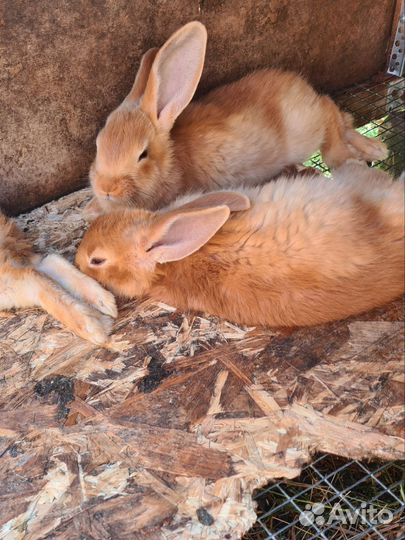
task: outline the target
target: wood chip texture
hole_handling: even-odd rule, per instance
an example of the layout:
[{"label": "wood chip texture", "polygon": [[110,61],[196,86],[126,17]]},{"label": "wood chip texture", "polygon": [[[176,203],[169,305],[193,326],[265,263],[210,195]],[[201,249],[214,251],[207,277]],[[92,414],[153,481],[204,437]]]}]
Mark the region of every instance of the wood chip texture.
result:
[{"label": "wood chip texture", "polygon": [[[40,310],[32,309],[0,313],[0,540],[175,540],[198,540],[238,539],[256,520],[252,491],[272,479],[296,477],[315,452],[328,452],[351,458],[402,459],[404,446],[404,386],[402,300],[354,318],[313,328],[285,330],[241,327],[202,313],[180,313],[170,306],[150,303],[122,302],[109,347],[98,348],[72,335]],[[82,190],[19,217],[18,223],[40,249],[59,252],[72,259],[85,227],[80,211],[89,198],[89,190]]]}]

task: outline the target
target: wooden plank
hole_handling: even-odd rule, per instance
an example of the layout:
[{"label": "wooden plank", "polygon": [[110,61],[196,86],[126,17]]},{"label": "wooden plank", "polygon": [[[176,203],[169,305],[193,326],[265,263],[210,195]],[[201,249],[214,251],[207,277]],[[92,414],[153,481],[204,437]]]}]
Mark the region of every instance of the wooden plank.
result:
[{"label": "wooden plank", "polygon": [[[273,478],[294,478],[316,450],[357,458],[401,459],[404,446],[404,425],[403,302],[398,300],[389,305],[354,318],[313,328],[280,330],[242,327],[201,314],[179,313],[169,306],[143,302],[122,302],[109,347],[99,349],[75,337],[42,312],[32,309],[0,314],[0,482],[0,539],[78,540],[84,536],[95,539],[154,540],[239,538],[256,519],[251,493]],[[89,195],[86,189],[19,218],[22,225],[29,223],[29,231],[37,245],[60,251],[71,257],[85,226],[79,212]]]}]

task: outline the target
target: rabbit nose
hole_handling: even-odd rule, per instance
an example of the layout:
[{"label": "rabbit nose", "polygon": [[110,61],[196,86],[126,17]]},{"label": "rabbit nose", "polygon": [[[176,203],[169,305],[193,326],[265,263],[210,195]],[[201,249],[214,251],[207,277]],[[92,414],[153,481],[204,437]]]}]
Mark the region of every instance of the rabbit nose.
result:
[{"label": "rabbit nose", "polygon": [[118,186],[111,185],[111,183],[104,183],[106,184],[97,186],[96,191],[97,195],[101,198],[110,202],[120,198],[121,195],[120,190]]},{"label": "rabbit nose", "polygon": [[105,199],[110,200],[111,200],[113,196],[112,195],[109,191],[99,190],[99,196]]}]

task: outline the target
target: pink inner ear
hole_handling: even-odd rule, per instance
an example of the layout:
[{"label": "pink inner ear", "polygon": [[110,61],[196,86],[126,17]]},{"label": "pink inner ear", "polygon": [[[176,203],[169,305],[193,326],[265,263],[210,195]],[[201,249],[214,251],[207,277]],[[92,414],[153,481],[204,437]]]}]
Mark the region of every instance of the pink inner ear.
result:
[{"label": "pink inner ear", "polygon": [[171,36],[158,52],[152,67],[142,102],[142,108],[154,118],[158,120],[161,127],[170,130],[177,117],[192,99],[201,75],[204,61],[206,44],[206,30],[202,24],[195,21],[186,25]]},{"label": "pink inner ear", "polygon": [[184,108],[191,99],[198,83],[199,77],[195,75],[195,64],[198,64],[198,58],[193,48],[194,46],[192,38],[188,40],[187,45],[192,50],[188,50],[179,44],[174,48],[168,49],[162,62],[158,69],[159,86],[158,95],[158,106],[157,111],[159,117],[166,107],[174,114],[179,114],[180,110]]},{"label": "pink inner ear", "polygon": [[182,259],[190,255],[199,249],[210,240],[226,221],[230,214],[229,208],[225,206],[201,209],[194,212],[190,211],[166,214],[152,227],[146,250],[154,261],[161,263],[175,261]]}]

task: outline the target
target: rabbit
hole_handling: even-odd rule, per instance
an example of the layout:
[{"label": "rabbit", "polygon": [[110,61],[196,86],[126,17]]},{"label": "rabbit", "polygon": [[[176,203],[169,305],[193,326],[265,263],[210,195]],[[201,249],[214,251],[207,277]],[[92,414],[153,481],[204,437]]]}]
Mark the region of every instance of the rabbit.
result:
[{"label": "rabbit", "polygon": [[157,210],[185,192],[229,188],[242,182],[251,185],[258,185],[277,175],[284,167],[302,162],[320,147],[327,166],[334,168],[353,157],[369,161],[386,158],[387,148],[382,142],[362,136],[353,129],[351,116],[341,112],[329,97],[320,95],[299,75],[274,69],[263,69],[246,76],[238,81],[215,89],[201,99],[190,104],[202,72],[206,47],[207,33],[203,24],[193,20],[174,33],[160,49],[151,49],[143,56],[133,87],[120,106],[109,115],[96,140],[97,152],[89,174],[94,197],[84,212],[91,218],[117,207],[135,206]]},{"label": "rabbit", "polygon": [[138,298],[147,297],[173,305],[179,309],[204,311],[244,325],[285,326],[308,326],[348,317],[381,305],[399,296],[404,291],[404,180],[393,181],[388,174],[351,160],[335,171],[333,180],[315,174],[311,177],[280,178],[260,187],[240,187],[238,191],[222,191],[190,194],[155,212],[144,209],[118,209],[95,219],[84,236],[76,254],[75,261],[81,271],[97,280],[117,295]]},{"label": "rabbit", "polygon": [[94,280],[83,274],[66,260],[57,254],[42,256],[34,252],[30,244],[14,223],[0,212],[0,310],[37,306],[41,307],[79,336],[98,345],[105,344],[112,325],[112,318],[118,316],[114,296],[104,289]]}]

